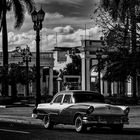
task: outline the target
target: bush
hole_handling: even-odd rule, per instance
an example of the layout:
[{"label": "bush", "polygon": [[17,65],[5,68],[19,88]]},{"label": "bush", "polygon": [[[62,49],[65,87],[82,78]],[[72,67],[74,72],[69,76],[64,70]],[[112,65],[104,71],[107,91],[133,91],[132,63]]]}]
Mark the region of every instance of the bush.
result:
[{"label": "bush", "polygon": [[11,97],[9,97],[1,96],[0,99],[0,105],[9,105],[13,103],[13,101]]},{"label": "bush", "polygon": [[54,96],[48,95],[43,95],[45,96],[41,96],[41,102],[47,103],[51,102],[51,101],[53,97]]},{"label": "bush", "polygon": [[110,104],[119,105],[137,105],[138,103],[138,98],[134,99],[136,98],[128,97],[105,97],[105,102]]}]

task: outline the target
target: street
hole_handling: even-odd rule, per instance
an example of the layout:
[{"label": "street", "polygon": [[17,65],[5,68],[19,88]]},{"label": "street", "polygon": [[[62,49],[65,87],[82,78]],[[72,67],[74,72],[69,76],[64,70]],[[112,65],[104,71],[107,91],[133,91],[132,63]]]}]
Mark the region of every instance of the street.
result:
[{"label": "street", "polygon": [[89,130],[85,133],[82,134],[76,133],[72,126],[60,126],[62,125],[57,126],[52,130],[47,130],[45,129],[41,126],[30,125],[11,123],[1,122],[0,125],[0,140],[57,140],[94,140],[92,139],[97,140],[139,140],[140,138],[140,129],[138,128],[123,128],[125,129],[121,132],[115,132],[110,129],[106,128],[102,128],[98,129],[96,128]]},{"label": "street", "polygon": [[130,124],[124,126],[124,130],[121,132],[115,132],[108,128],[94,128],[90,130],[89,129],[86,133],[82,133],[80,134],[75,132],[74,126],[70,126],[66,125],[66,126],[62,125],[58,125],[53,128],[55,129],[50,130],[46,130],[43,126],[43,122],[37,119],[32,119],[31,116],[32,111],[33,107],[18,107],[0,108],[0,140],[94,140],[140,140],[140,106],[131,106],[130,109],[129,120],[130,118]]}]

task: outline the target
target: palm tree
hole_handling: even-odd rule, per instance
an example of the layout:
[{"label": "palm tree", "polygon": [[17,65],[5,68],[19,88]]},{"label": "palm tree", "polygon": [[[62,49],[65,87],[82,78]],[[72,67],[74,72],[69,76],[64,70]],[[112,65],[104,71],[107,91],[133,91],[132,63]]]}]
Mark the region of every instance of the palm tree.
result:
[{"label": "palm tree", "polygon": [[[6,17],[7,11],[12,10],[14,11],[15,17],[15,26],[13,26],[17,29],[20,29],[23,23],[25,15],[25,10],[27,9],[30,14],[33,11],[34,7],[34,0],[0,0],[0,31],[2,31],[2,42],[3,58],[3,66],[6,67],[8,66],[8,41],[7,28],[7,24]],[[8,94],[8,86],[7,81],[3,81],[3,92],[6,94]],[[6,73],[8,73],[8,69],[7,68]]]},{"label": "palm tree", "polygon": [[[128,17],[129,17],[130,21],[130,22],[131,30],[130,28],[131,34],[131,40],[132,50],[132,54],[134,54],[135,56],[136,50],[136,30],[137,16],[140,4],[140,0],[128,0],[130,1],[126,0],[101,0],[101,5],[105,11],[107,11],[114,20],[114,21],[118,21],[118,20],[123,23],[125,22]],[[133,97],[136,97],[136,68],[133,72],[132,76],[133,80],[133,87],[132,85],[133,91]]]}]

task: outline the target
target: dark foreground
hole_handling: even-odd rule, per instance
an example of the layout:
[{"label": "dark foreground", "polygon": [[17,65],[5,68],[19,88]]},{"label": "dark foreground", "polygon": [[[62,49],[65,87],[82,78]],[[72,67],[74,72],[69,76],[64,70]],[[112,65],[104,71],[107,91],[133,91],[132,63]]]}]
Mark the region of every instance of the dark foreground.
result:
[{"label": "dark foreground", "polygon": [[82,134],[76,133],[72,126],[60,126],[62,125],[57,126],[52,130],[47,130],[42,127],[43,126],[31,125],[28,124],[28,125],[18,123],[11,123],[1,122],[0,125],[0,140],[140,140],[140,128],[126,128],[121,132],[115,132],[110,129],[106,128],[99,128],[101,129],[94,128],[90,130],[89,130],[85,133]]}]

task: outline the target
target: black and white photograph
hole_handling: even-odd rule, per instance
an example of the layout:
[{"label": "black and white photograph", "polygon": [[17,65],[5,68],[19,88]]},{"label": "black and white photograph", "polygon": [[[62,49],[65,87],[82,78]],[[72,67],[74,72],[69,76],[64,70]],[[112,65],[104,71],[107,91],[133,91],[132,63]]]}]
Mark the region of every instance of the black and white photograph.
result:
[{"label": "black and white photograph", "polygon": [[0,140],[140,140],[140,0],[0,0]]}]

